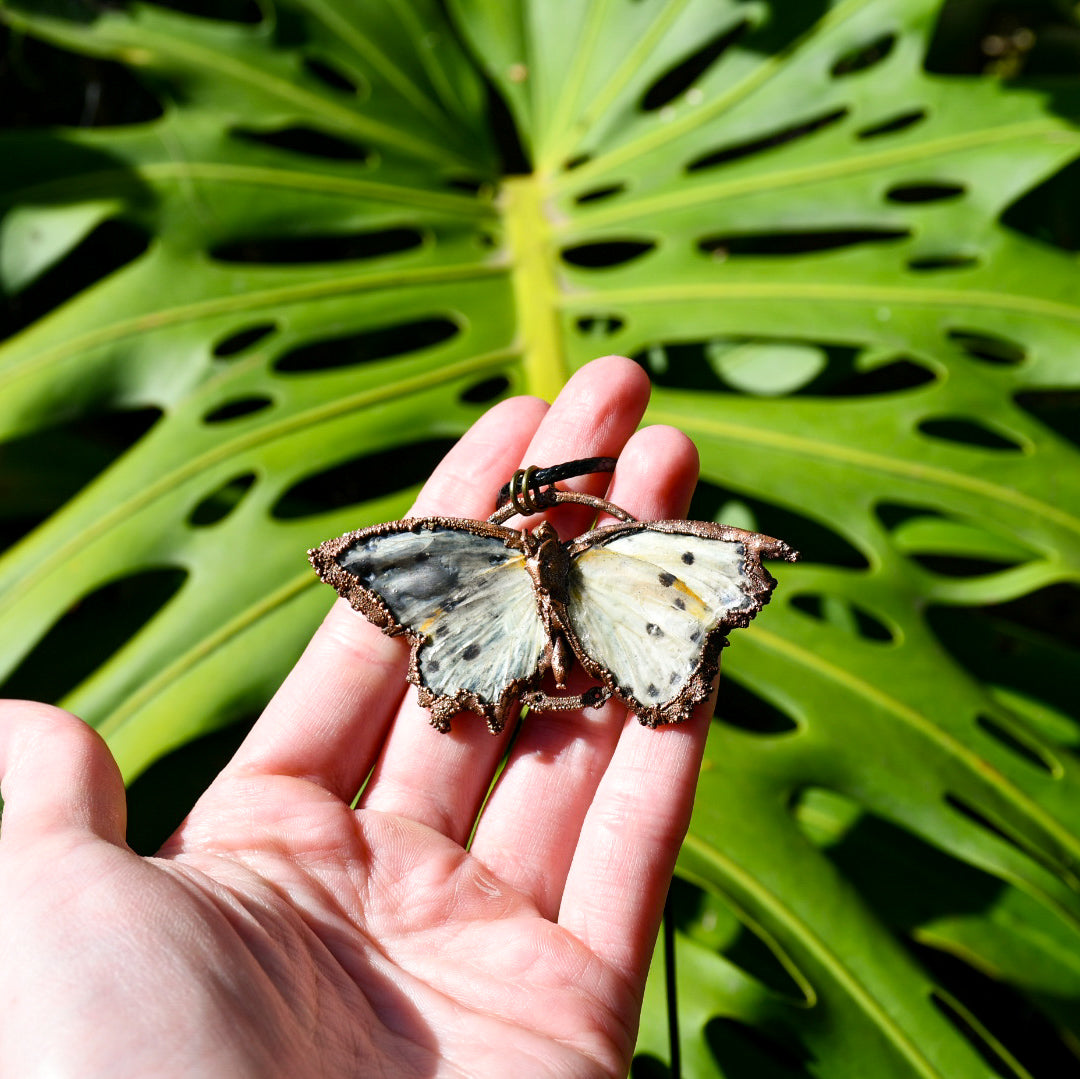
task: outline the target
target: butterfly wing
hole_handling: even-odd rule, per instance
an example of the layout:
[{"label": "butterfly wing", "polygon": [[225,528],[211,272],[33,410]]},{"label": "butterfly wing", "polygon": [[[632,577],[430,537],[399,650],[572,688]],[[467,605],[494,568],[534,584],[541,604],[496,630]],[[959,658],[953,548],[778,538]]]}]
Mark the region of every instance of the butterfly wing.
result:
[{"label": "butterfly wing", "polygon": [[572,628],[571,643],[582,664],[649,726],[686,719],[695,705],[708,696],[719,668],[718,657],[729,629],[746,625],[768,600],[775,581],[760,563],[763,556],[796,560],[798,554],[780,540],[709,522],[666,521],[620,524],[598,529],[572,543],[567,609]]},{"label": "butterfly wing", "polygon": [[412,645],[409,680],[418,687],[420,703],[432,711],[432,724],[445,731],[453,714],[466,709],[483,714],[493,731],[502,729],[509,707],[523,689],[538,682],[545,653],[546,636],[520,545],[520,532],[480,522],[445,518],[416,518],[357,531],[327,542],[309,553],[316,571],[359,611],[390,635],[408,634]]}]

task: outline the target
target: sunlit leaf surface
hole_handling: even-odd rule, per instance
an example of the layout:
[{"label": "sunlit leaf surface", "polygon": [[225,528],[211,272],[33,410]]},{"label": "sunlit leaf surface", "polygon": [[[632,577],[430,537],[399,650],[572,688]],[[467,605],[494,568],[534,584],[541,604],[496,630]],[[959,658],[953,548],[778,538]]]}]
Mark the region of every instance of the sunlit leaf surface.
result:
[{"label": "sunlit leaf surface", "polygon": [[[725,653],[725,683],[674,899],[683,1075],[748,1078],[1063,1075],[1080,1068],[1080,788],[1076,699],[1080,494],[1075,412],[1080,376],[1076,245],[1037,216],[1080,153],[1075,82],[1023,85],[929,70],[939,0],[745,3],[732,0],[448,0],[291,0],[211,19],[156,6],[6,1],[9,48],[26,39],[123,65],[135,75],[120,124],[8,130],[0,173],[0,281],[6,301],[0,380],[3,557],[0,561],[0,660],[9,692],[57,700],[96,724],[132,778],[168,750],[258,710],[330,602],[304,560],[305,548],[343,530],[395,517],[451,440],[502,393],[554,394],[569,372],[599,353],[622,352],[645,364],[657,386],[650,420],[681,426],[701,448],[704,475],[694,512],[779,535],[804,550],[760,620]],[[650,983],[635,1076],[665,1074],[667,1023],[662,969]]]}]

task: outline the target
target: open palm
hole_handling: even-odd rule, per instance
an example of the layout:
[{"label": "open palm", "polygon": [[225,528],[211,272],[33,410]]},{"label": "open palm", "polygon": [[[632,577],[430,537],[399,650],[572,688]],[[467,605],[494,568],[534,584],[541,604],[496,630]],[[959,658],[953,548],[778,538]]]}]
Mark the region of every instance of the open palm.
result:
[{"label": "open palm", "polygon": [[[459,715],[449,736],[435,733],[404,682],[407,651],[338,602],[246,741],[156,858],[140,859],[124,845],[124,794],[114,763],[95,733],[73,717],[44,705],[9,701],[0,708],[0,768],[5,806],[0,845],[0,961],[6,977],[0,1020],[0,1074],[179,1075],[624,1076],[632,1054],[644,981],[676,852],[686,828],[709,709],[680,727],[649,731],[613,702],[598,709],[528,717],[489,798],[488,791],[511,734],[492,737],[477,717]],[[424,489],[414,512],[484,517],[491,512],[494,493],[521,461],[546,465],[595,454],[621,457],[607,496],[639,517],[671,517],[683,513],[696,476],[696,453],[683,435],[662,427],[635,432],[648,396],[647,379],[630,361],[607,357],[579,371],[553,405],[522,397],[492,408],[448,455]],[[565,535],[582,529],[581,507],[562,507],[551,517]],[[593,476],[576,484],[600,494]]]}]

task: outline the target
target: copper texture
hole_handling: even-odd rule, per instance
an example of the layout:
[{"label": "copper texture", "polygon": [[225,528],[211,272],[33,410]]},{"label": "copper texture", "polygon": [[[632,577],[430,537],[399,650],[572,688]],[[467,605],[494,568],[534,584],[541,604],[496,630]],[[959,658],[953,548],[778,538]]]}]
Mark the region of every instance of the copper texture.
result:
[{"label": "copper texture", "polygon": [[[500,494],[510,499],[485,521],[444,517],[409,518],[350,532],[307,552],[319,577],[334,588],[355,609],[390,636],[405,636],[410,643],[409,682],[417,687],[419,703],[430,711],[432,725],[441,732],[449,731],[451,717],[464,710],[482,715],[493,734],[502,730],[516,703],[527,703],[532,710],[564,710],[598,705],[610,697],[619,700],[648,727],[681,722],[710,694],[719,670],[719,655],[732,628],[743,627],[769,601],[775,581],[762,564],[763,556],[795,561],[799,555],[781,540],[729,526],[709,522],[676,520],[641,522],[615,505],[597,497],[543,485],[543,472],[574,476],[574,466],[591,466],[600,460],[600,471],[610,471],[609,459],[592,459],[542,470],[532,467],[518,471]],[[383,599],[337,562],[341,554],[371,538],[397,532],[446,529],[499,539],[524,557],[546,638],[543,659],[528,677],[509,682],[492,702],[461,688],[453,695],[439,694],[424,683],[418,657],[428,637],[410,627],[397,622]],[[740,543],[743,549],[742,569],[751,608],[728,611],[705,636],[695,666],[676,696],[656,706],[639,700],[583,648],[567,611],[569,569],[574,556],[617,538],[646,530]],[[530,532],[506,527],[503,522],[515,515],[526,516],[562,503],[582,504],[618,519],[618,523],[598,527],[568,543],[560,542],[554,529],[546,520]],[[549,696],[539,688],[549,671],[559,689],[564,688],[575,657],[590,676],[602,683],[579,696]]]}]

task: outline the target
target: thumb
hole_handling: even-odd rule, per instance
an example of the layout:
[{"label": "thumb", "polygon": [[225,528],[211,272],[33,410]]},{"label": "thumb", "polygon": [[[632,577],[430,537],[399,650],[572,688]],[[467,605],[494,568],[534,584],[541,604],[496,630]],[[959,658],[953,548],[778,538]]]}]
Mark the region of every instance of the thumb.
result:
[{"label": "thumb", "polygon": [[43,703],[0,699],[0,794],[4,799],[0,836],[5,844],[14,841],[30,842],[63,830],[90,833],[117,845],[124,844],[126,821],[126,798],[119,770],[103,740],[92,728],[70,713]]}]

